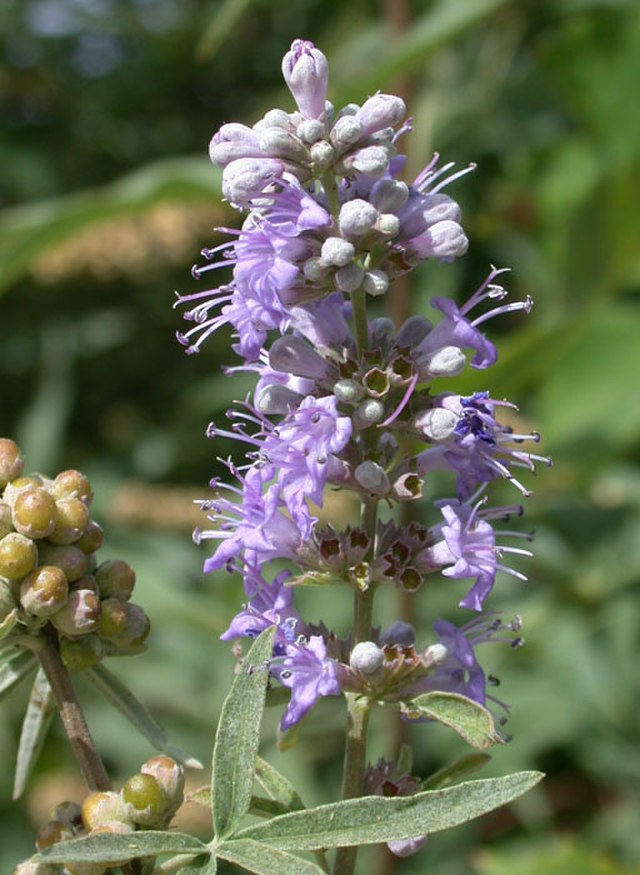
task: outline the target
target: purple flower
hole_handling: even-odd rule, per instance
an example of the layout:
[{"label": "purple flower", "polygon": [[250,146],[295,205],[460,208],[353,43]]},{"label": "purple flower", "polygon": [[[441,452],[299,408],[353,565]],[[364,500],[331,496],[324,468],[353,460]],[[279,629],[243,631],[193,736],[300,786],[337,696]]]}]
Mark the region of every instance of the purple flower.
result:
[{"label": "purple flower", "polygon": [[326,646],[321,636],[311,636],[307,642],[286,645],[286,658],[276,671],[278,678],[283,685],[291,689],[291,701],[281,721],[281,730],[286,730],[302,719],[315,704],[319,696],[340,695],[340,687],[337,674],[337,663],[326,656]]},{"label": "purple flower", "polygon": [[292,93],[300,111],[305,118],[312,119],[319,119],[324,112],[328,78],[328,68],[327,59],[321,51],[315,48],[314,44],[307,40],[297,39],[292,42],[290,51],[285,54],[282,63],[282,72],[287,85]]}]

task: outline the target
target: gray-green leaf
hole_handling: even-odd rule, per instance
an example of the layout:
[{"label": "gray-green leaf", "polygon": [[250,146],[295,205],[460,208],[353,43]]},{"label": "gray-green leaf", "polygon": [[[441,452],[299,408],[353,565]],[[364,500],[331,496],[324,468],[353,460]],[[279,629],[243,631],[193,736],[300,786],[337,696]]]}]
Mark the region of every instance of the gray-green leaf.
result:
[{"label": "gray-green leaf", "polygon": [[208,853],[208,847],[195,837],[177,832],[153,831],[141,831],[124,835],[101,833],[55,844],[32,857],[34,862],[60,863],[75,862],[96,862],[111,861],[115,863],[126,862],[137,857],[154,856],[165,853],[184,854],[199,854]]},{"label": "gray-green leaf", "polygon": [[85,672],[85,676],[93,683],[107,700],[124,715],[128,721],[158,750],[165,751],[167,744],[167,738],[163,729],[152,716],[148,710],[124,684],[103,665],[100,664]]},{"label": "gray-green leaf", "polygon": [[339,802],[285,815],[245,829],[236,835],[238,839],[248,838],[289,850],[310,850],[322,848],[378,843],[417,837],[453,827],[489,812],[515,799],[530,789],[542,779],[543,773],[530,771],[518,773],[499,778],[466,782],[447,789],[423,792],[407,797],[388,798],[373,796]]},{"label": "gray-green leaf", "polygon": [[255,778],[272,799],[280,803],[290,811],[300,810],[305,808],[301,798],[287,778],[261,757],[256,757],[255,766]]},{"label": "gray-green leaf", "polygon": [[505,743],[496,731],[492,715],[488,710],[472,700],[459,694],[447,692],[431,692],[416,697],[406,706],[411,712],[415,711],[422,717],[437,721],[451,728],[473,747],[483,750],[497,743]]},{"label": "gray-green leaf", "polygon": [[452,785],[458,782],[463,778],[474,772],[479,770],[491,759],[490,755],[483,753],[470,753],[458,759],[452,763],[435,772],[422,782],[422,790],[433,790]]},{"label": "gray-green leaf", "polygon": [[35,656],[29,651],[21,651],[2,664],[0,667],[0,701],[5,697],[31,673],[36,668],[37,660]]},{"label": "gray-green leaf", "polygon": [[254,775],[254,767],[259,741],[260,725],[265,704],[268,671],[265,664],[272,654],[275,626],[263,632],[254,642],[234,680],[230,691],[223,705],[217,730],[213,754],[211,799],[214,830],[217,837],[221,838],[230,833],[249,809]]},{"label": "gray-green leaf", "polygon": [[22,795],[27,781],[37,760],[56,708],[51,688],[43,670],[40,668],[36,675],[23,721],[17,757],[12,799],[16,800]]},{"label": "gray-green leaf", "polygon": [[249,871],[261,875],[325,875],[325,871],[317,864],[293,855],[283,850],[248,839],[241,840],[231,840],[220,845],[217,849],[218,856]]}]

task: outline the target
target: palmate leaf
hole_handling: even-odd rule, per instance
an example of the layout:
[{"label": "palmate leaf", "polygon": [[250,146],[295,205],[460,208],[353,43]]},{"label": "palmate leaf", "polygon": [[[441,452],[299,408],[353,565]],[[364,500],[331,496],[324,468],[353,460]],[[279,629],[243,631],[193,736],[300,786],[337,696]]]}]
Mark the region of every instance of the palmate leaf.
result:
[{"label": "palmate leaf", "polygon": [[159,831],[140,831],[123,835],[101,833],[53,845],[37,854],[31,859],[35,862],[59,863],[76,862],[96,862],[111,861],[115,863],[126,862],[138,857],[151,856],[168,853],[197,855],[210,852],[208,847],[195,837],[177,832]]},{"label": "palmate leaf", "polygon": [[218,840],[237,828],[239,820],[247,813],[251,801],[255,761],[258,747],[260,726],[265,704],[268,671],[265,664],[272,654],[275,626],[263,632],[254,642],[234,679],[231,689],[223,705],[216,735],[213,753],[211,799],[214,830]]},{"label": "palmate leaf", "polygon": [[543,777],[543,773],[530,771],[518,773],[499,778],[466,782],[447,789],[423,792],[407,797],[388,798],[372,796],[344,801],[277,817],[267,822],[248,827],[235,835],[237,839],[250,839],[286,850],[307,850],[365,844],[371,844],[417,837],[453,827],[485,814],[517,798],[537,784]]},{"label": "palmate leaf", "polygon": [[16,800],[22,795],[27,781],[37,760],[56,709],[52,691],[44,672],[40,667],[36,675],[22,726],[17,757],[12,799]]},{"label": "palmate leaf", "polygon": [[278,848],[249,839],[230,840],[217,847],[216,852],[218,857],[259,875],[325,875],[325,870],[315,863],[303,859]]},{"label": "palmate leaf", "polygon": [[23,650],[10,656],[0,664],[0,701],[4,698],[17,686],[34,671],[37,665],[37,658],[29,651]]},{"label": "palmate leaf", "polygon": [[497,743],[504,743],[503,739],[497,734],[492,715],[488,710],[472,700],[459,694],[446,692],[432,692],[415,697],[407,706],[411,712],[446,725],[459,734],[472,747],[483,750]]}]

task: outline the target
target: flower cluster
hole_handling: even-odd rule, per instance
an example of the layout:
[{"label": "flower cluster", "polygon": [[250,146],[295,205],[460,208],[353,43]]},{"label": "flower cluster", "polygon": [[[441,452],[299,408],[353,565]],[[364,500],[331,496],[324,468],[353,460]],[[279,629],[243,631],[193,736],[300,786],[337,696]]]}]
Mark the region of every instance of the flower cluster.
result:
[{"label": "flower cluster", "polygon": [[[519,504],[491,508],[484,492],[497,477],[510,481],[521,495],[529,494],[514,472],[548,460],[522,448],[539,435],[516,433],[497,418],[508,404],[480,391],[468,396],[432,389],[433,379],[458,376],[467,365],[481,371],[497,361],[497,349],[482,331],[485,322],[502,314],[531,310],[531,298],[507,304],[502,270],[494,268],[464,304],[436,296],[431,302],[438,319],[414,316],[398,327],[385,318],[367,319],[366,300],[385,294],[396,279],[427,259],[450,262],[467,252],[459,204],[442,190],[474,168],[458,171],[435,156],[411,184],[399,179],[406,160],[397,150],[399,138],[412,129],[401,98],[381,93],[337,110],[326,98],[328,74],[326,57],[308,41],[296,40],[283,60],[283,74],[298,107],[292,112],[273,108],[253,126],[224,124],[210,142],[211,161],[223,168],[224,197],[246,214],[240,230],[218,229],[233,240],[202,252],[207,264],[193,269],[196,279],[226,268],[232,278],[214,288],[180,297],[190,328],[177,336],[191,354],[224,324],[235,330],[234,350],[245,361],[235,368],[256,373],[255,393],[228,413],[230,425],[209,424],[209,438],[233,438],[245,446],[245,464],[227,463],[231,481],[212,480],[213,497],[201,503],[209,521],[195,536],[215,543],[205,571],[222,569],[242,575],[247,601],[222,638],[254,637],[269,626],[277,626],[271,674],[292,693],[281,727],[287,729],[306,715],[320,697],[355,691],[374,701],[405,703],[417,694],[433,690],[453,691],[485,705],[487,681],[475,655],[475,645],[493,638],[517,644],[518,623],[505,625],[481,613],[500,570],[524,580],[523,574],[505,564],[505,556],[531,553],[503,542],[528,535],[493,525],[523,511]],[[412,628],[403,623],[340,640],[323,626],[306,624],[293,604],[298,586],[342,584],[360,594],[388,584],[413,592],[440,575],[449,580],[456,602],[480,615],[461,629],[444,620],[435,621],[435,641],[418,648]],[[425,478],[436,468],[451,471],[453,496],[436,504],[437,520],[430,527],[416,522],[403,529],[376,514],[379,502],[390,508],[421,497]],[[327,488],[352,492],[364,508],[360,524],[341,531],[317,520]]]},{"label": "flower cluster", "polygon": [[24,475],[24,461],[18,447],[12,440],[1,438],[0,443],[0,624],[0,640],[38,652],[40,636],[55,634],[63,662],[70,671],[91,668],[107,655],[131,655],[143,651],[151,625],[143,609],[130,601],[135,583],[135,572],[125,561],[115,559],[98,562],[97,553],[104,541],[103,529],[89,516],[93,495],[89,481],[81,472],[74,470],[61,471],[54,479],[38,474]]}]

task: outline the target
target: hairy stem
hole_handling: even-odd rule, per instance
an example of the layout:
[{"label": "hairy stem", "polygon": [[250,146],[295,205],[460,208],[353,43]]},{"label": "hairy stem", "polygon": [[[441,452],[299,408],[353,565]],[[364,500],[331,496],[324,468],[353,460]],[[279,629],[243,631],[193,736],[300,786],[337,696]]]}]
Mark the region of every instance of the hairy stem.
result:
[{"label": "hairy stem", "polygon": [[89,790],[94,791],[106,791],[112,787],[103,763],[97,751],[82,710],[74,691],[69,673],[60,658],[57,637],[53,629],[44,629],[40,641],[40,646],[36,652],[52,690],[63,725],[75,756]]},{"label": "hairy stem", "polygon": [[[343,799],[362,797],[366,762],[366,742],[371,703],[365,698],[353,693],[347,693],[348,725],[345,749],[343,783]],[[333,871],[333,875],[353,875],[358,848],[354,846],[337,848]]]}]

